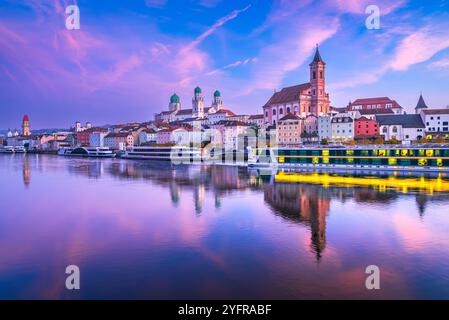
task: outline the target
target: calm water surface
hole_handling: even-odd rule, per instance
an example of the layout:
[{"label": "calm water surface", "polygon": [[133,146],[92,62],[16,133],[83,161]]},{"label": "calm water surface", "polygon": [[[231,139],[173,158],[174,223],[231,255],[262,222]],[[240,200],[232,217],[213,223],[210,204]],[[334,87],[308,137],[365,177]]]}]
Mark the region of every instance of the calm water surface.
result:
[{"label": "calm water surface", "polygon": [[[0,155],[0,298],[60,298],[65,299],[128,298],[170,299],[261,298],[432,298],[449,299],[449,194],[412,190],[403,191],[349,186],[322,186],[318,184],[278,183],[270,176],[261,176],[255,171],[237,167],[177,166],[142,161],[81,159],[46,156]],[[65,267],[74,264],[81,269],[81,291],[65,290]],[[381,273],[381,290],[365,290],[365,267],[372,264],[379,266]]]}]

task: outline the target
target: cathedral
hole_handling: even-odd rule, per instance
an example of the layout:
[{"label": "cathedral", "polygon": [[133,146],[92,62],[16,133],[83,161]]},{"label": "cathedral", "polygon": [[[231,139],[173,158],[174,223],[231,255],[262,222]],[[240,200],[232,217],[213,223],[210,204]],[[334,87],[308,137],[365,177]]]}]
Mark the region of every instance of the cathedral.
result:
[{"label": "cathedral", "polygon": [[279,120],[289,113],[294,114],[302,118],[312,115],[319,116],[330,112],[330,102],[329,95],[326,91],[325,84],[325,68],[326,64],[321,57],[319,50],[317,46],[313,60],[309,65],[310,73],[310,81],[306,83],[284,88],[280,91],[274,93],[267,103],[263,106],[264,118],[265,123],[273,124],[277,124]]},{"label": "cathedral", "polygon": [[170,103],[169,101],[168,111],[165,111],[155,114],[155,120],[160,120],[169,122],[182,121],[191,121],[198,120],[207,119],[209,115],[215,114],[219,112],[224,111],[222,99],[220,91],[217,90],[214,92],[212,102],[210,107],[205,107],[201,88],[197,86],[194,90],[194,95],[192,99],[192,108],[188,109],[182,109],[180,97],[175,93],[170,97]]}]

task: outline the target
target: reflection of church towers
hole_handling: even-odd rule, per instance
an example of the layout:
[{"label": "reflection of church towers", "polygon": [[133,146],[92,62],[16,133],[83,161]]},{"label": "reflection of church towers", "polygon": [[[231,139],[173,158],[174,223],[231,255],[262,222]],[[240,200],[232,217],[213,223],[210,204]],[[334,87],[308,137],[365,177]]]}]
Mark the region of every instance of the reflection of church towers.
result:
[{"label": "reflection of church towers", "polygon": [[417,202],[420,217],[423,217],[425,213],[425,211],[427,204],[428,200],[428,196],[424,194],[417,194],[415,200],[416,198],[416,204]]},{"label": "reflection of church towers", "polygon": [[215,111],[218,111],[222,109],[223,105],[220,91],[216,90],[214,93],[213,100],[211,107],[215,109]]},{"label": "reflection of church towers", "polygon": [[27,157],[24,158],[23,167],[23,181],[25,186],[28,187],[30,183],[30,171],[29,158]]},{"label": "reflection of church towers", "polygon": [[193,191],[195,207],[195,211],[197,214],[201,214],[205,196],[205,185],[203,184],[199,184],[194,186],[194,191]]},{"label": "reflection of church towers", "polygon": [[203,118],[204,116],[204,103],[202,95],[202,91],[200,87],[197,86],[194,90],[194,97],[192,100],[192,116],[195,117]]},{"label": "reflection of church towers", "polygon": [[311,245],[319,260],[326,245],[326,239],[325,235],[326,227],[326,216],[330,208],[330,197],[326,194],[326,190],[316,186],[285,184],[265,184],[264,191],[265,200],[278,214],[287,219],[302,223],[310,226],[311,230]]},{"label": "reflection of church towers", "polygon": [[173,180],[171,180],[169,185],[170,193],[171,200],[174,205],[175,206],[177,206],[179,204],[180,198],[180,188],[178,184]]}]

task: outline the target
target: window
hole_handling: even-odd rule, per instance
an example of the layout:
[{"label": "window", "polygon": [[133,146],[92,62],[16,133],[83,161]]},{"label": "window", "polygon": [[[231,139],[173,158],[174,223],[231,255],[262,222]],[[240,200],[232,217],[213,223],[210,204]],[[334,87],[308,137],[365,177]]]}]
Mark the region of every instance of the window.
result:
[{"label": "window", "polygon": [[315,79],[316,79],[316,73],[314,70],[312,73],[312,78]]},{"label": "window", "polygon": [[273,116],[276,115],[276,109],[273,109]]},{"label": "window", "polygon": [[284,114],[283,113],[283,109],[281,107],[279,111],[280,115]]},{"label": "window", "polygon": [[395,125],[392,130],[393,133],[397,133],[398,131],[397,127]]},{"label": "window", "polygon": [[287,113],[290,113],[290,107],[287,107]]},{"label": "window", "polygon": [[323,71],[320,71],[320,79],[323,79]]},{"label": "window", "polygon": [[316,92],[314,88],[312,91],[312,95],[315,96],[316,94]]}]

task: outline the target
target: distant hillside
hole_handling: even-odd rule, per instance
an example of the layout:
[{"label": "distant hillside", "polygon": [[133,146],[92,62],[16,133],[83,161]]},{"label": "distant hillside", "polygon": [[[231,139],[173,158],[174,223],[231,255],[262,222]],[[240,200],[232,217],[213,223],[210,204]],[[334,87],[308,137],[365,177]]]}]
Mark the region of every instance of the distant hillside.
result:
[{"label": "distant hillside", "polygon": [[[64,131],[69,131],[69,129],[65,128],[50,128],[46,129],[42,129],[32,130],[32,134],[50,134],[55,132]],[[8,130],[0,130],[0,135],[6,136]]]}]

